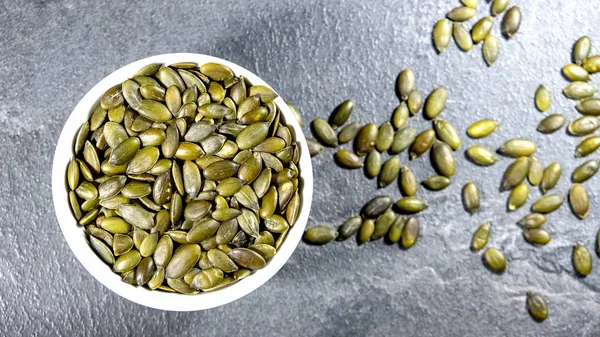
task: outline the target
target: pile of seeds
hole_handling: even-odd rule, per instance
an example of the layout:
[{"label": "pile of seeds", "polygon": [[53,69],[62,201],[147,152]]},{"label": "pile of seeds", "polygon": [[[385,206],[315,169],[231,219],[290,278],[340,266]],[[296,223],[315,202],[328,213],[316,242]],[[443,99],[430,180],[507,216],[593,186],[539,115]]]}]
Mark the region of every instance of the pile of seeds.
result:
[{"label": "pile of seeds", "polygon": [[432,38],[434,45],[439,54],[444,52],[448,46],[453,36],[458,47],[464,51],[469,51],[473,48],[473,44],[477,44],[483,41],[482,52],[483,57],[488,66],[491,66],[497,59],[499,55],[499,44],[498,40],[491,32],[494,23],[495,17],[505,12],[502,22],[502,31],[506,38],[510,38],[517,33],[521,23],[521,13],[519,7],[515,6],[509,8],[509,0],[493,0],[490,5],[490,16],[483,17],[473,25],[470,32],[463,24],[476,16],[477,10],[478,0],[460,0],[464,5],[453,9],[446,14],[446,18],[440,19],[435,25],[433,29]]},{"label": "pile of seeds", "polygon": [[187,294],[218,289],[236,282],[263,267],[276,253],[298,216],[301,203],[298,187],[300,173],[297,166],[300,154],[292,132],[283,122],[280,112],[274,100],[278,95],[266,86],[249,84],[243,77],[236,77],[231,69],[221,64],[209,63],[199,66],[193,62],[168,65],[152,64],[143,67],[130,79],[107,90],[87,122],[81,126],[74,141],[74,156],[67,169],[69,200],[74,216],[85,229],[91,248],[128,284]]}]

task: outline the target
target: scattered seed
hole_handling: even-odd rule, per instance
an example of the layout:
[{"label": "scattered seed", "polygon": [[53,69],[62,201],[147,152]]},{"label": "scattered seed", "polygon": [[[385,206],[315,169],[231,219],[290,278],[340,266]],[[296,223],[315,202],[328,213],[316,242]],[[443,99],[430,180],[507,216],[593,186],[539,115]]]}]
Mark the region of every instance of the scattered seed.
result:
[{"label": "scattered seed", "polygon": [[549,90],[543,85],[540,85],[537,89],[535,95],[535,102],[536,106],[540,111],[544,112],[548,110],[550,108],[551,104],[551,94]]},{"label": "scattered seed", "polygon": [[526,183],[521,183],[514,188],[511,193],[508,200],[508,209],[511,211],[515,210],[521,207],[526,203],[529,193],[529,187]]},{"label": "scattered seed", "polygon": [[375,228],[373,233],[370,240],[377,240],[385,236],[388,232],[392,224],[396,220],[396,216],[393,210],[389,209],[378,217],[375,223]]},{"label": "scattered seed", "polygon": [[436,50],[440,53],[444,52],[449,44],[450,40],[452,36],[452,26],[449,20],[444,18],[439,20],[435,25],[433,31],[432,37]]},{"label": "scattered seed", "polygon": [[584,277],[588,276],[592,271],[593,266],[592,265],[592,260],[591,255],[589,251],[583,244],[578,242],[573,249],[572,260],[575,270],[579,276]]},{"label": "scattered seed", "polygon": [[499,123],[495,121],[491,120],[480,120],[471,125],[467,130],[467,134],[472,138],[481,138],[486,137],[498,129]]},{"label": "scattered seed", "polygon": [[501,153],[507,156],[516,157],[527,157],[531,155],[536,152],[537,148],[536,144],[529,140],[521,139],[515,138],[517,139],[512,139],[505,142],[499,149]]},{"label": "scattered seed", "polygon": [[494,20],[492,16],[488,16],[481,19],[475,24],[471,30],[472,40],[476,44],[484,40],[489,34],[493,26]]},{"label": "scattered seed", "polygon": [[434,122],[434,127],[437,137],[444,142],[450,146],[453,150],[457,150],[462,144],[460,137],[456,129],[452,124],[445,120],[440,118],[436,118]]},{"label": "scattered seed", "polygon": [[451,182],[449,178],[444,176],[433,176],[425,179],[422,184],[425,186],[429,189],[434,191],[438,191],[444,189],[449,186]]},{"label": "scattered seed", "polygon": [[435,131],[432,129],[427,129],[418,135],[414,140],[410,148],[410,154],[411,160],[421,156],[429,150],[432,146],[435,139]]},{"label": "scattered seed", "polygon": [[562,174],[562,165],[558,162],[554,162],[547,167],[544,171],[543,176],[541,182],[541,188],[544,194],[551,189],[556,185],[560,178]]},{"label": "scattered seed", "polygon": [[382,160],[381,154],[377,151],[372,151],[372,152],[368,154],[365,160],[366,170],[367,176],[371,178],[377,177],[380,173],[383,165]]},{"label": "scattered seed", "polygon": [[538,125],[537,130],[543,133],[552,133],[560,129],[566,123],[566,119],[563,115],[559,114],[552,114],[543,119]]},{"label": "scattered seed", "polygon": [[400,103],[400,104],[394,111],[392,118],[392,123],[395,129],[401,129],[405,126],[408,121],[410,112],[408,108],[407,103],[404,101]]},{"label": "scattered seed", "polygon": [[551,234],[543,229],[536,228],[534,229],[527,229],[523,231],[523,235],[526,241],[532,244],[537,245],[545,245],[551,241]]},{"label": "scattered seed", "polygon": [[508,6],[510,1],[508,0],[494,0],[492,1],[491,10],[491,15],[496,16],[500,14],[505,11]]},{"label": "scattered seed", "polygon": [[411,127],[404,127],[396,132],[392,145],[390,149],[390,153],[395,154],[399,153],[403,151],[409,147],[415,141],[417,134],[416,129]]},{"label": "scattered seed", "polygon": [[354,100],[348,99],[336,107],[330,116],[329,123],[333,129],[337,129],[340,125],[341,126],[347,121],[351,114],[354,108]]},{"label": "scattered seed", "polygon": [[369,201],[369,202],[365,204],[361,212],[362,215],[367,218],[376,218],[390,208],[392,204],[392,199],[388,196],[377,196]]},{"label": "scattered seed", "polygon": [[473,8],[465,6],[461,6],[453,9],[449,12],[446,14],[447,18],[453,21],[459,22],[463,22],[468,20],[472,18],[476,15],[476,10]]},{"label": "scattered seed", "polygon": [[587,82],[580,81],[570,82],[564,89],[563,92],[566,97],[577,100],[584,99],[593,96],[598,92],[596,86],[591,83]]},{"label": "scattered seed", "polygon": [[495,248],[491,247],[487,248],[484,254],[484,258],[486,263],[491,270],[497,273],[503,273],[506,268],[506,261],[504,256],[501,251]]},{"label": "scattered seed", "polygon": [[410,94],[415,88],[415,82],[416,84],[415,76],[411,69],[407,68],[401,71],[397,79],[396,87],[398,94],[399,92],[400,97],[403,101],[407,100]]},{"label": "scattered seed", "polygon": [[452,150],[448,144],[439,141],[435,141],[432,148],[431,152],[432,156],[432,160],[436,169],[438,173],[447,177],[452,177],[456,170],[456,162]]},{"label": "scattered seed", "polygon": [[594,176],[600,167],[600,160],[594,159],[596,160],[590,160],[582,164],[573,171],[572,178],[573,183],[581,183],[589,179]]},{"label": "scattered seed", "polygon": [[589,206],[589,198],[584,186],[580,184],[576,183],[572,185],[569,194],[569,200],[571,207],[573,211],[580,219],[584,219],[588,216]]},{"label": "scattered seed", "polygon": [[448,91],[446,87],[442,86],[437,88],[429,95],[425,104],[425,114],[427,118],[433,119],[437,117],[443,110],[445,108],[448,97]]},{"label": "scattered seed", "polygon": [[504,16],[502,24],[502,30],[505,35],[509,38],[516,34],[520,26],[521,22],[521,12],[518,6],[514,6],[509,9]]},{"label": "scattered seed", "polygon": [[583,36],[578,39],[574,45],[573,50],[573,62],[576,64],[581,65],[589,56],[591,49],[591,39],[587,36]]},{"label": "scattered seed", "polygon": [[357,233],[361,226],[363,222],[361,216],[353,216],[346,220],[338,229],[339,234],[336,239],[339,241],[343,241],[349,238]]},{"label": "scattered seed", "polygon": [[355,138],[360,130],[362,126],[360,122],[356,121],[352,123],[347,125],[339,132],[338,137],[339,144],[344,144],[349,142]]},{"label": "scattered seed", "polygon": [[594,98],[590,98],[583,100],[580,101],[576,104],[576,108],[581,114],[586,115],[593,115],[597,116],[600,115],[600,99]]},{"label": "scattered seed", "polygon": [[418,198],[409,196],[408,197],[404,197],[397,201],[395,205],[400,211],[408,213],[417,213],[422,211],[428,207],[428,204],[424,201]]},{"label": "scattered seed", "polygon": [[366,242],[370,240],[375,229],[375,222],[371,219],[365,219],[362,224],[360,228],[360,230],[358,234],[358,241],[359,245],[363,244]]},{"label": "scattered seed", "polygon": [[467,154],[470,159],[474,162],[480,165],[488,166],[493,164],[497,161],[498,157],[495,153],[485,147],[478,145],[473,145],[467,150]]},{"label": "scattered seed", "polygon": [[554,211],[559,208],[565,202],[565,197],[561,195],[555,194],[549,194],[541,197],[536,201],[534,203],[531,208],[533,212],[544,213],[549,213]]},{"label": "scattered seed", "polygon": [[522,218],[518,223],[518,224],[525,227],[525,228],[532,229],[541,227],[542,225],[546,223],[546,218],[544,214],[538,213],[532,213]]},{"label": "scattered seed", "polygon": [[476,251],[483,249],[486,245],[489,239],[489,236],[491,227],[491,223],[488,221],[483,223],[478,227],[478,228],[474,234],[472,240],[472,249]]},{"label": "scattered seed", "polygon": [[401,171],[400,183],[403,191],[406,196],[412,196],[416,195],[417,191],[417,182],[414,174],[410,168],[406,166],[402,166],[400,171]]},{"label": "scattered seed", "polygon": [[390,122],[384,122],[379,128],[378,134],[376,142],[376,149],[380,152],[386,152],[391,146],[393,141],[394,135],[394,130]]},{"label": "scattered seed", "polygon": [[376,142],[378,137],[378,127],[373,123],[369,123],[362,127],[358,134],[356,138],[355,145],[356,154],[360,156],[365,155],[371,152],[375,147]]},{"label": "scattered seed", "polygon": [[580,136],[587,135],[592,133],[600,127],[600,119],[596,116],[591,116],[583,116],[571,122],[568,127],[568,131],[573,135]]},{"label": "scattered seed", "polygon": [[399,157],[392,157],[385,162],[378,177],[379,177],[379,187],[383,187],[388,185],[392,182],[397,178],[400,170],[401,163]]},{"label": "scattered seed", "polygon": [[571,81],[588,81],[590,80],[590,76],[586,69],[579,65],[575,64],[567,64],[562,68],[562,72],[565,77]]},{"label": "scattered seed", "polygon": [[591,74],[595,73],[600,72],[600,55],[596,55],[585,59],[583,62],[582,66]]},{"label": "scattered seed", "polygon": [[494,64],[498,58],[499,54],[499,44],[497,38],[490,34],[485,38],[482,49],[483,57],[489,67]]},{"label": "scattered seed", "polygon": [[582,141],[580,142],[575,151],[575,157],[584,157],[596,151],[600,146],[600,136],[589,136]]},{"label": "scattered seed", "polygon": [[336,153],[335,158],[338,163],[344,167],[347,168],[353,169],[363,167],[364,165],[360,158],[355,154],[351,151],[345,149],[341,149]]},{"label": "scattered seed", "polygon": [[410,217],[404,224],[401,235],[402,245],[405,249],[411,248],[415,244],[418,239],[420,231],[420,223],[416,217]]},{"label": "scattered seed", "polygon": [[548,316],[549,313],[546,301],[540,294],[531,292],[527,292],[527,304],[528,310],[530,314],[535,320],[540,322],[545,320]]},{"label": "scattered seed", "polygon": [[472,214],[476,213],[480,206],[480,192],[477,186],[472,182],[468,182],[463,189],[463,200],[465,209],[469,211]]},{"label": "scattered seed", "polygon": [[323,245],[328,243],[335,239],[338,235],[338,232],[334,228],[323,225],[315,226],[308,229],[304,234],[304,238],[308,243],[316,245]]},{"label": "scattered seed", "polygon": [[530,161],[529,171],[527,176],[529,181],[532,186],[538,186],[541,182],[543,178],[543,168],[541,164],[537,158],[536,157],[532,157],[531,156]]}]

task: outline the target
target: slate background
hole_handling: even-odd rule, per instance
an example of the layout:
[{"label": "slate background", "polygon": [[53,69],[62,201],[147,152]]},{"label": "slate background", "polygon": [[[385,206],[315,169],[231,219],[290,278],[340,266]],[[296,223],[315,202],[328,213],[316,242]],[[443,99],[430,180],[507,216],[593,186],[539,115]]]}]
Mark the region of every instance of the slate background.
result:
[{"label": "slate background", "polygon": [[[566,83],[559,69],[570,60],[571,44],[584,33],[592,36],[594,53],[600,53],[600,25],[597,0],[512,1],[521,6],[524,18],[519,34],[509,42],[501,38],[501,54],[495,66],[486,68],[478,45],[469,53],[459,52],[454,45],[439,57],[432,48],[430,35],[433,24],[459,2],[430,0],[384,1],[214,1],[142,2],[1,0],[0,4],[0,212],[0,336],[137,336],[253,336],[600,336],[600,274],[597,270],[584,280],[574,276],[570,260],[572,245],[579,240],[592,250],[599,219],[598,176],[586,183],[593,207],[588,219],[579,222],[566,205],[551,215],[547,229],[553,233],[553,241],[540,249],[525,243],[515,222],[527,213],[527,207],[509,214],[504,211],[507,194],[497,192],[501,176],[511,160],[504,158],[490,168],[476,167],[465,159],[462,151],[476,142],[494,148],[511,137],[528,137],[539,144],[538,156],[545,165],[560,159],[566,172],[555,191],[568,192],[570,172],[580,163],[571,154],[579,140],[561,131],[553,135],[539,135],[534,129],[543,116],[533,108],[533,92],[543,82],[555,94],[551,112],[562,112],[572,121],[578,114],[560,92]],[[501,123],[501,131],[481,141],[466,139],[457,155],[459,172],[450,188],[438,194],[419,189],[419,194],[432,205],[420,218],[423,226],[418,245],[407,251],[377,241],[358,247],[351,241],[316,248],[301,244],[286,266],[266,285],[235,303],[204,312],[176,313],[144,308],[112,294],[86,272],[68,249],[53,213],[50,178],[52,156],[62,125],[77,102],[95,83],[114,70],[140,58],[168,52],[197,52],[218,56],[237,63],[255,72],[301,109],[307,133],[309,120],[326,116],[336,104],[351,96],[357,104],[352,120],[385,122],[399,102],[394,93],[395,78],[401,69],[409,66],[417,74],[418,86],[425,93],[442,84],[451,90],[444,116],[462,130],[479,118],[494,118]],[[366,179],[360,170],[347,171],[333,165],[331,149],[313,160],[316,188],[309,226],[319,223],[339,224],[372,197],[384,193],[400,197],[396,184],[377,191],[375,181]],[[502,248],[509,262],[505,275],[494,275],[482,266],[480,255],[468,250],[472,232],[485,219],[494,222],[490,245]],[[541,292],[549,301],[551,316],[544,324],[535,323],[526,313],[525,294],[530,289]],[[470,179],[484,191],[481,212],[469,217],[460,204],[460,189]],[[420,181],[433,173],[427,157],[409,162]],[[431,125],[419,116],[409,122],[421,131]],[[487,3],[481,0],[478,17],[487,14]],[[529,203],[540,194],[536,189]]]}]

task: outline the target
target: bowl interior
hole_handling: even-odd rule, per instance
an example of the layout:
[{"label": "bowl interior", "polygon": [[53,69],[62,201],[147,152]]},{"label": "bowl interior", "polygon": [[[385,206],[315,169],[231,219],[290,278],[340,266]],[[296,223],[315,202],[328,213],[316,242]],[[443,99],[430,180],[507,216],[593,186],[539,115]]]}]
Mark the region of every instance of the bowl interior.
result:
[{"label": "bowl interior", "polygon": [[243,297],[269,280],[287,261],[295,249],[305,229],[312,201],[313,181],[312,167],[305,137],[292,112],[281,97],[276,98],[275,103],[281,111],[281,117],[292,132],[300,148],[301,157],[299,162],[300,178],[299,188],[301,199],[301,208],[297,221],[290,229],[284,243],[280,247],[277,253],[267,265],[246,278],[232,285],[212,292],[200,293],[196,295],[185,295],[160,291],[151,291],[145,288],[132,286],[121,281],[119,275],[113,273],[109,267],[90,248],[82,226],[78,225],[70,210],[65,174],[67,166],[73,155],[72,147],[74,136],[81,124],[85,122],[101,96],[106,90],[134,75],[141,67],[150,63],[158,63],[171,64],[179,62],[195,62],[201,65],[208,62],[215,62],[223,64],[231,68],[237,76],[243,76],[252,84],[268,85],[262,79],[240,66],[218,58],[200,54],[186,53],[177,53],[154,56],[134,62],[119,69],[103,79],[86,94],[77,105],[69,117],[61,133],[55,150],[52,175],[52,192],[56,215],[61,229],[69,246],[82,265],[102,284],[117,294],[134,302],[157,309],[179,311],[189,311],[206,309],[222,305]]}]

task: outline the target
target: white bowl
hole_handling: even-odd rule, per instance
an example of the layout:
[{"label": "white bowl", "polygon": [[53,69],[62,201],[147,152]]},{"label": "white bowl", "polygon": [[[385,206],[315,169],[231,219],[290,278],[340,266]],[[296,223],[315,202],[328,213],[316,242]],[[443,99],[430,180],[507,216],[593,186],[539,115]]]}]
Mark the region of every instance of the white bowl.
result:
[{"label": "white bowl", "polygon": [[101,283],[116,294],[139,304],[158,309],[177,311],[190,311],[208,309],[231,302],[248,294],[262,285],[277,273],[290,257],[300,240],[306,226],[312,201],[313,183],[312,166],[306,141],[302,131],[293,114],[282,98],[278,97],[275,102],[282,114],[283,119],[294,134],[301,151],[299,167],[301,173],[300,192],[302,205],[297,221],[290,229],[286,238],[277,253],[265,267],[233,285],[211,292],[189,295],[159,291],[152,291],[142,287],[136,287],[122,282],[120,276],[112,272],[110,267],[103,262],[91,249],[84,234],[84,228],[78,225],[70,210],[66,180],[66,168],[73,155],[72,147],[75,134],[82,123],[87,120],[102,94],[111,87],[133,76],[141,67],[151,63],[173,64],[179,62],[195,62],[201,65],[208,62],[218,62],[231,68],[237,76],[243,76],[252,84],[268,85],[256,75],[240,66],[218,58],[200,54],[186,53],[177,53],[154,56],[134,62],[119,69],[103,79],[88,92],[75,107],[65,124],[57,144],[54,158],[52,176],[52,189],[53,201],[58,222],[69,247],[83,266]]}]

